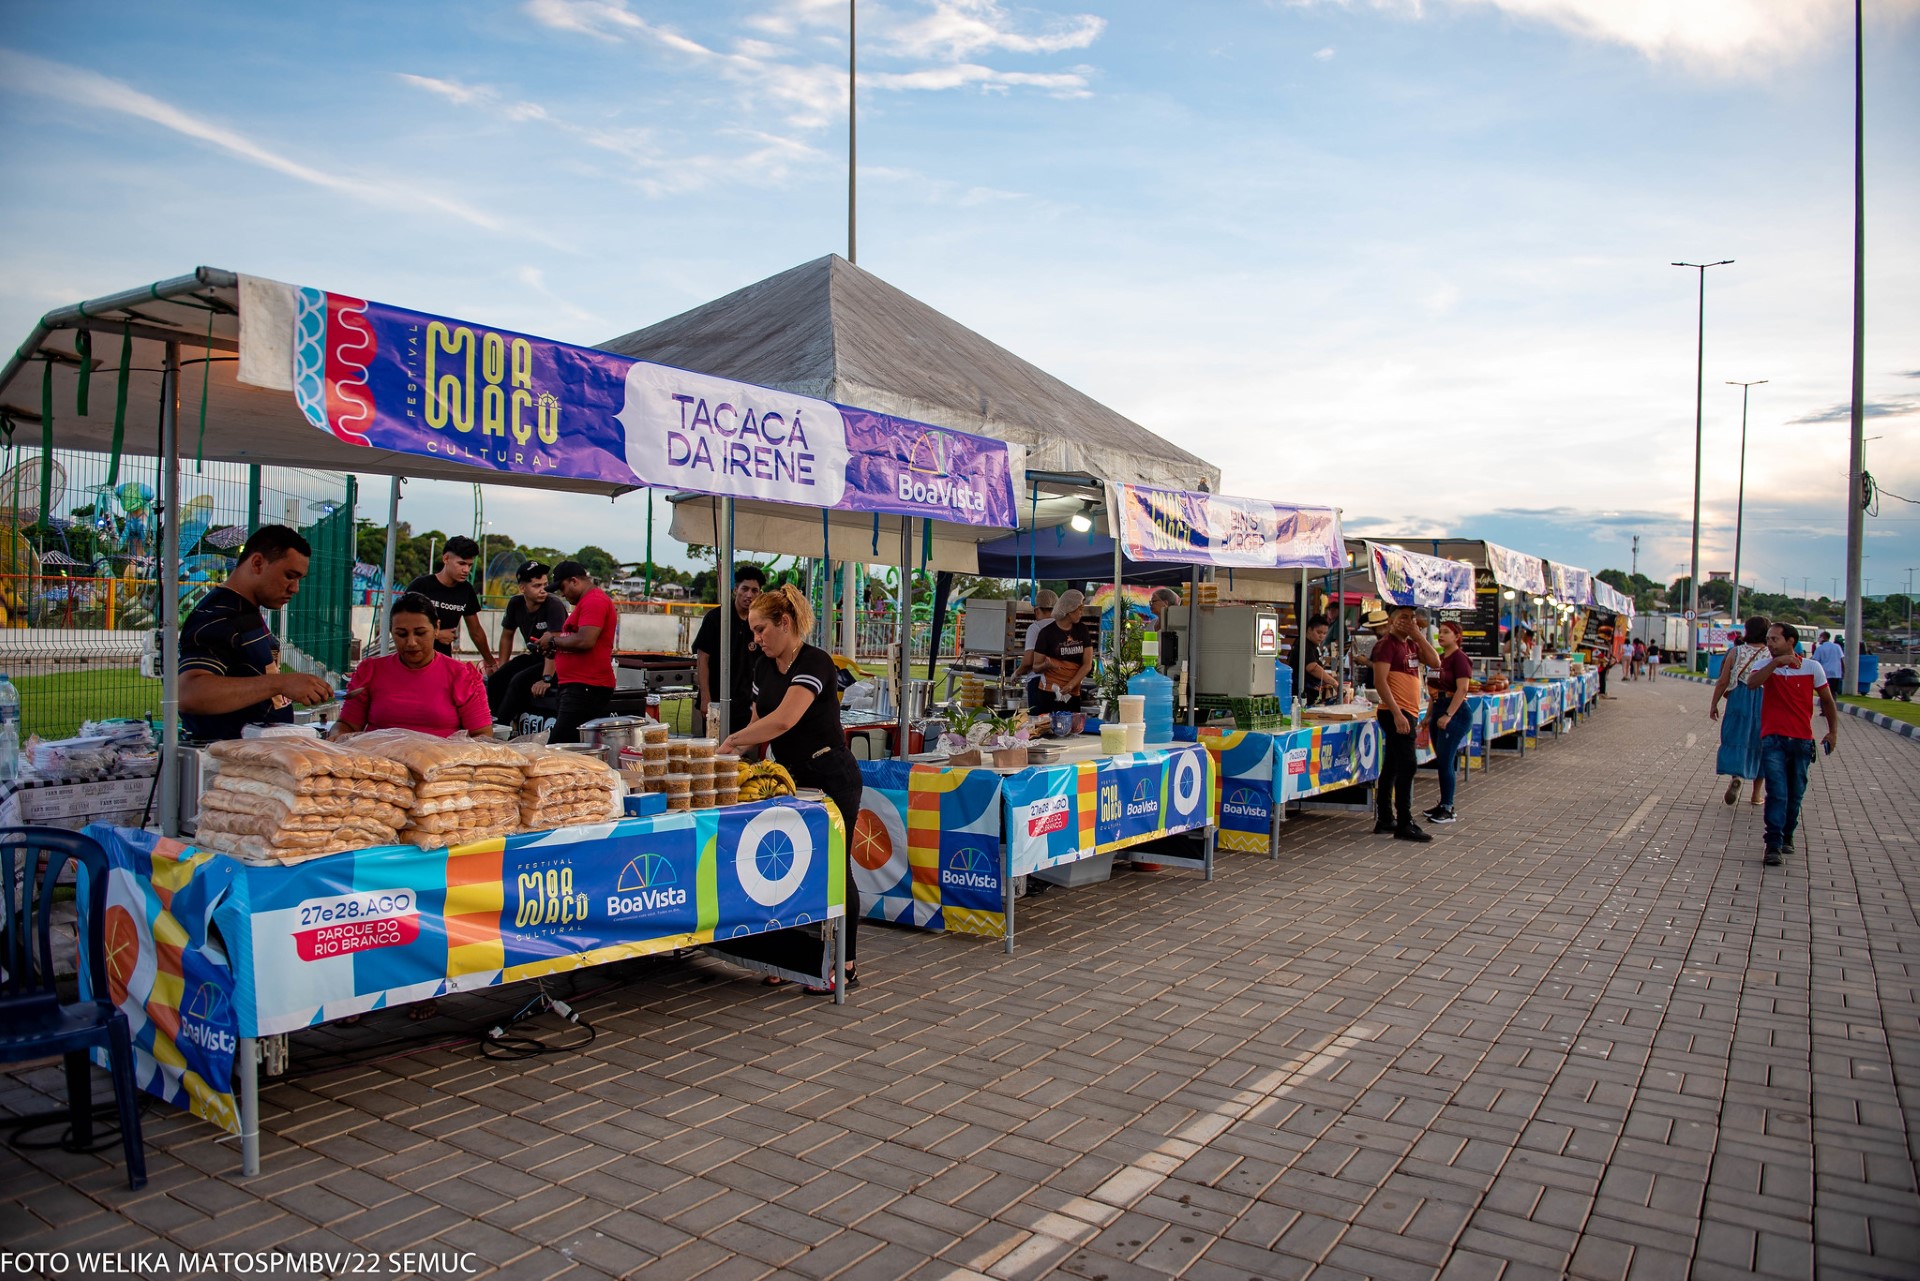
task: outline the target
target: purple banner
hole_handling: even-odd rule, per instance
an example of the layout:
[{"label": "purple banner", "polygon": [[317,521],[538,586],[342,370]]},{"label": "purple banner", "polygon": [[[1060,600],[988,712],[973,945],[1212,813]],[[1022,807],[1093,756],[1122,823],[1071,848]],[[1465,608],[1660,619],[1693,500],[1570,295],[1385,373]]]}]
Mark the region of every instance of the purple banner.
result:
[{"label": "purple banner", "polygon": [[1134,560],[1244,568],[1336,568],[1344,563],[1344,546],[1337,509],[1326,507],[1300,507],[1260,500],[1120,484],[1109,485],[1109,509],[1127,556]]},{"label": "purple banner", "polygon": [[501,474],[562,477],[1008,528],[1018,525],[1009,452],[1004,442],[793,394],[306,288],[294,290],[293,389],[308,421],[350,444],[456,461]]}]

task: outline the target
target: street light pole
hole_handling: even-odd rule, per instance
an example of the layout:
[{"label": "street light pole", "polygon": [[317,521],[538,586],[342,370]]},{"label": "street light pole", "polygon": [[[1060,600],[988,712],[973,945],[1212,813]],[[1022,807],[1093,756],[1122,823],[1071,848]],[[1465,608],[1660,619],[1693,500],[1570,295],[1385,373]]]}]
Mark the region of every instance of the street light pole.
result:
[{"label": "street light pole", "polygon": [[1741,562],[1744,504],[1744,466],[1746,449],[1748,397],[1750,386],[1764,384],[1770,380],[1754,380],[1750,382],[1727,380],[1729,385],[1739,385],[1743,387],[1739,480],[1736,516],[1736,536],[1730,614],[1732,625],[1738,627],[1740,623]]},{"label": "street light pole", "polygon": [[1689,586],[1687,659],[1689,672],[1697,668],[1698,643],[1700,510],[1702,462],[1704,339],[1704,272],[1710,267],[1730,264],[1735,260],[1722,260],[1711,263],[1674,262],[1670,265],[1695,269],[1699,272],[1699,287],[1696,386],[1696,425],[1691,552]]},{"label": "street light pole", "polygon": [[1845,629],[1842,693],[1859,693],[1859,664],[1863,625],[1861,574],[1864,544],[1865,467],[1863,429],[1864,410],[1865,260],[1864,205],[1864,106],[1861,2],[1855,0],[1855,157],[1854,192],[1855,199],[1850,444],[1847,502],[1847,596],[1844,615]]}]

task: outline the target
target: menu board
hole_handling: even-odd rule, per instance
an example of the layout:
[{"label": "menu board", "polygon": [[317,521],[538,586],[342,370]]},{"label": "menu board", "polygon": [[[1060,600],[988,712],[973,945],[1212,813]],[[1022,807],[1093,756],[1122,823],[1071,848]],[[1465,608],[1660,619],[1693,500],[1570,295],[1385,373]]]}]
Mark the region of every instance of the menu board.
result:
[{"label": "menu board", "polygon": [[1497,659],[1501,657],[1500,642],[1501,590],[1490,568],[1475,568],[1475,608],[1470,610],[1442,609],[1435,611],[1435,622],[1454,621],[1462,627],[1462,649],[1471,658]]},{"label": "menu board", "polygon": [[1584,626],[1579,642],[1579,648],[1592,654],[1615,655],[1615,638],[1618,631],[1616,614],[1598,608],[1592,608],[1584,611]]}]

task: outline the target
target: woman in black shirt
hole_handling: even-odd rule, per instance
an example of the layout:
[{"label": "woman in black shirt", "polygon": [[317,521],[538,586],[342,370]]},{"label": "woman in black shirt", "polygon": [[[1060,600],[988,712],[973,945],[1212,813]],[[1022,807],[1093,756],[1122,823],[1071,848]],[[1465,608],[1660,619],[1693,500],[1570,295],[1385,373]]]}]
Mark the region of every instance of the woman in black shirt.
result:
[{"label": "woman in black shirt", "polygon": [[[770,743],[774,759],[788,770],[798,786],[820,789],[840,812],[850,850],[863,787],[857,760],[846,746],[840,719],[837,672],[830,654],[804,641],[815,621],[809,604],[799,588],[789,584],[759,594],[750,607],[749,620],[760,654],[752,680],[753,720],[721,743],[721,752],[733,752]],[[857,924],[862,909],[850,855],[845,872],[848,901],[844,920],[848,990],[858,986],[855,971]]]}]

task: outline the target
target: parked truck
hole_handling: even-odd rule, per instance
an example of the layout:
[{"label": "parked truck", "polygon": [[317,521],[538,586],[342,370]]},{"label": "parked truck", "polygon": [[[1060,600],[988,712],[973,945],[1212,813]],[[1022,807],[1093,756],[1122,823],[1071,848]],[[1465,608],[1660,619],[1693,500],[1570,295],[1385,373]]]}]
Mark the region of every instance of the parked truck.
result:
[{"label": "parked truck", "polygon": [[1634,640],[1659,649],[1667,654],[1684,653],[1687,649],[1687,622],[1683,614],[1665,613],[1661,614],[1638,614],[1632,620],[1630,636]]}]

